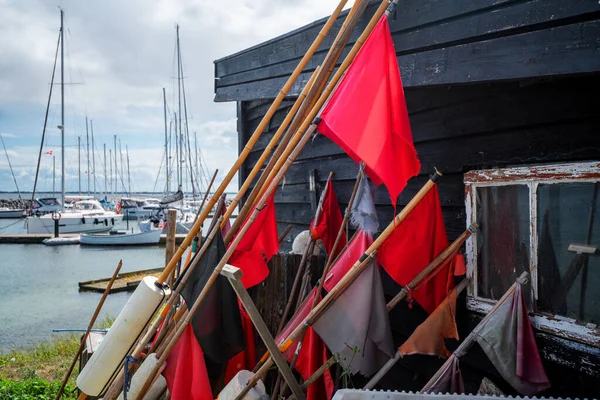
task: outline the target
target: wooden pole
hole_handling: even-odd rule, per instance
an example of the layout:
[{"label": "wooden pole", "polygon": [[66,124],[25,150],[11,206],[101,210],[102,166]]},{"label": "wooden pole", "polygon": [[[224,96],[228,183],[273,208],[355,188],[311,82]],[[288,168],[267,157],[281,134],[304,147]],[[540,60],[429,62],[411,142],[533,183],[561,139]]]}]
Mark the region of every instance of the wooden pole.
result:
[{"label": "wooden pole", "polygon": [[219,170],[217,169],[216,169],[206,191],[200,206],[198,210],[194,219],[194,223],[195,223],[197,219],[198,219],[202,209],[203,209],[209,193],[215,180]]},{"label": "wooden pole", "polygon": [[275,361],[285,380],[290,386],[295,396],[300,400],[305,400],[304,395],[295,379],[291,370],[283,356],[279,351],[276,344],[258,310],[241,282],[242,271],[238,268],[234,267],[230,265],[226,265],[221,272],[222,275],[226,276],[244,307],[266,346],[271,352]]},{"label": "wooden pole", "polygon": [[279,242],[281,243],[287,236],[291,230],[293,226],[291,225],[287,225],[287,226],[284,230],[280,235],[278,239]]},{"label": "wooden pole", "polygon": [[[295,132],[304,132],[308,128],[308,124],[299,129],[302,121],[306,119],[308,113],[312,110],[327,80],[331,74],[349,39],[352,32],[369,0],[359,0],[353,7],[356,11],[349,13],[328,52],[322,65],[322,69],[317,73],[314,83],[308,92],[307,97],[292,121],[290,126],[273,156],[263,171],[261,176],[246,200],[246,202],[239,213],[238,218],[234,223],[225,239],[226,244],[233,237],[240,227],[242,222],[250,212],[257,198],[261,198],[265,191],[267,186],[277,173],[282,164],[277,162],[280,160],[284,161],[288,156],[290,151],[296,145],[287,146],[293,137]],[[309,119],[310,123],[315,116],[318,110]]]},{"label": "wooden pole", "polygon": [[441,376],[450,363],[459,355],[464,354],[471,347],[475,340],[477,334],[487,323],[498,309],[514,292],[518,284],[526,284],[529,278],[529,273],[525,271],[517,278],[515,283],[509,288],[501,298],[479,323],[469,335],[464,340],[436,373],[421,390],[421,392],[426,392]]},{"label": "wooden pole", "polygon": [[[368,390],[372,389],[385,375],[402,357],[398,349],[393,358],[390,359],[373,377],[364,387],[363,389]],[[469,282],[469,278],[464,278],[454,290],[457,296],[466,288]]]},{"label": "wooden pole", "polygon": [[[394,219],[341,279],[304,319],[288,337],[281,342],[280,349],[285,352],[293,343],[303,333],[307,326],[312,325],[319,317],[322,313],[358,276],[363,271],[367,264],[373,260],[378,249],[381,245],[394,230],[408,215],[431,189],[435,184],[435,182],[441,175],[437,170],[419,191]],[[256,383],[260,377],[270,369],[273,363],[270,357],[266,362],[260,367],[238,398],[241,399]]]},{"label": "wooden pole", "polygon": [[[457,251],[471,234],[475,232],[477,224],[473,224],[464,232],[414,278],[404,287],[400,291],[386,306],[387,311],[389,312],[402,300],[407,296],[410,290],[416,290],[422,285],[438,273],[445,262],[455,251]],[[325,368],[320,368],[305,382],[306,388],[310,386],[309,381],[313,383],[330,367]],[[336,363],[335,358],[332,356],[326,364],[330,366]]]},{"label": "wooden pole", "polygon": [[87,329],[81,340],[78,350],[73,358],[72,363],[63,380],[55,399],[57,400],[61,398],[67,383],[78,360],[83,350],[85,343],[94,324],[112,287],[114,282],[117,277],[120,270],[122,266],[122,259],[120,261],[107,285],[105,290],[101,298],[91,319]]},{"label": "wooden pole", "polygon": [[272,138],[249,174],[225,213],[225,222],[231,216],[240,202],[243,196],[264,164],[270,154],[277,145],[277,143],[284,132],[287,128],[296,113],[305,100],[309,90],[313,85],[315,79],[321,68],[322,67],[318,66],[313,72],[309,80],[296,100]]},{"label": "wooden pole", "polygon": [[[167,227],[166,248],[165,255],[166,263],[169,263],[172,259],[176,249],[176,238],[177,216],[177,210],[173,209],[169,209],[167,219]],[[167,282],[169,286],[173,283],[173,277],[171,273]]]},{"label": "wooden pole", "polygon": [[279,106],[298,77],[304,69],[308,62],[323,40],[326,34],[334,23],[345,4],[347,0],[341,0],[339,4],[330,18],[288,79],[248,141],[233,166],[227,174],[209,201],[207,205],[191,228],[190,231],[171,260],[157,280],[158,285],[163,284],[182,256],[185,250],[191,243],[217,200],[223,193],[239,169],[246,159]]},{"label": "wooden pole", "polygon": [[[139,361],[146,346],[155,334],[171,309],[179,299],[180,292],[184,289],[191,274],[196,267],[199,261],[210,245],[219,228],[217,223],[209,233],[205,241],[188,267],[185,271],[179,283],[169,297],[165,306],[159,315],[148,329],[145,335],[138,341],[137,345],[131,355],[135,359]],[[111,400],[117,397],[121,390],[123,379],[123,372],[122,369],[113,382],[104,400]],[[183,304],[172,319],[178,321],[182,314],[181,310],[187,307]],[[160,344],[157,340],[154,347]]]}]

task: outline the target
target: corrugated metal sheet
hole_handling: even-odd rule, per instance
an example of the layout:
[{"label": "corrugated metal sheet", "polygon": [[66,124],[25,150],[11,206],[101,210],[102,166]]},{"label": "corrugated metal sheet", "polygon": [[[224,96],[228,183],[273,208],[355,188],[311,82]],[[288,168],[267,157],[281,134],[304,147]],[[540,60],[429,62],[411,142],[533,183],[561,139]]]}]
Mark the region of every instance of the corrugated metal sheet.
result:
[{"label": "corrugated metal sheet", "polygon": [[561,398],[539,397],[521,397],[503,396],[481,395],[453,394],[427,394],[407,392],[362,390],[354,389],[342,389],[335,393],[333,400],[469,400],[480,399],[487,400],[510,399],[539,399],[576,400],[576,398]]}]

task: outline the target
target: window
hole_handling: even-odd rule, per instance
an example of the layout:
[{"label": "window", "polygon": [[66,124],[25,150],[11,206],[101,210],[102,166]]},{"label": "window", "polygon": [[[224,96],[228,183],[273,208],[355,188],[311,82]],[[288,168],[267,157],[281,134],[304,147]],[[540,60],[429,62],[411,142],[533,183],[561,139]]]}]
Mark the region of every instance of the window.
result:
[{"label": "window", "polygon": [[530,280],[525,289],[527,306],[533,315],[532,322],[539,329],[587,343],[600,344],[600,221],[600,162],[472,171],[465,174],[467,223],[477,222],[479,229],[467,242],[467,260],[469,274],[472,278],[467,305],[471,310],[487,312],[523,271],[530,271]]}]

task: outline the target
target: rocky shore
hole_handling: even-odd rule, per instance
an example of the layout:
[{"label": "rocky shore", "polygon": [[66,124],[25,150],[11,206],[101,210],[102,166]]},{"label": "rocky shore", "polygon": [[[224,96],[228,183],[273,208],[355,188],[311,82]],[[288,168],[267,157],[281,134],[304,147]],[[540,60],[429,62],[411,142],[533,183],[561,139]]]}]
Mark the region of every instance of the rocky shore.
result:
[{"label": "rocky shore", "polygon": [[32,202],[30,199],[0,199],[0,208],[19,209],[26,209],[31,208]]}]

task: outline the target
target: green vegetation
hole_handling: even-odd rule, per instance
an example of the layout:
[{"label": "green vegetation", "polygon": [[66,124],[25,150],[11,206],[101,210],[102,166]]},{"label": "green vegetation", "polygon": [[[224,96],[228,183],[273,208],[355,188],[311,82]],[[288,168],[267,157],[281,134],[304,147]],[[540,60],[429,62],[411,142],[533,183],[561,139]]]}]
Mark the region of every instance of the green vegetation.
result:
[{"label": "green vegetation", "polygon": [[[0,354],[0,400],[11,399],[27,400],[32,399],[53,399],[79,347],[81,333],[62,333],[54,336],[50,341],[41,343],[32,348],[15,350],[5,354]],[[75,387],[75,381],[78,374],[78,365],[76,365],[69,381],[64,398],[77,398],[69,396]],[[105,315],[96,325],[98,329],[107,329],[113,324],[114,318]]]}]

